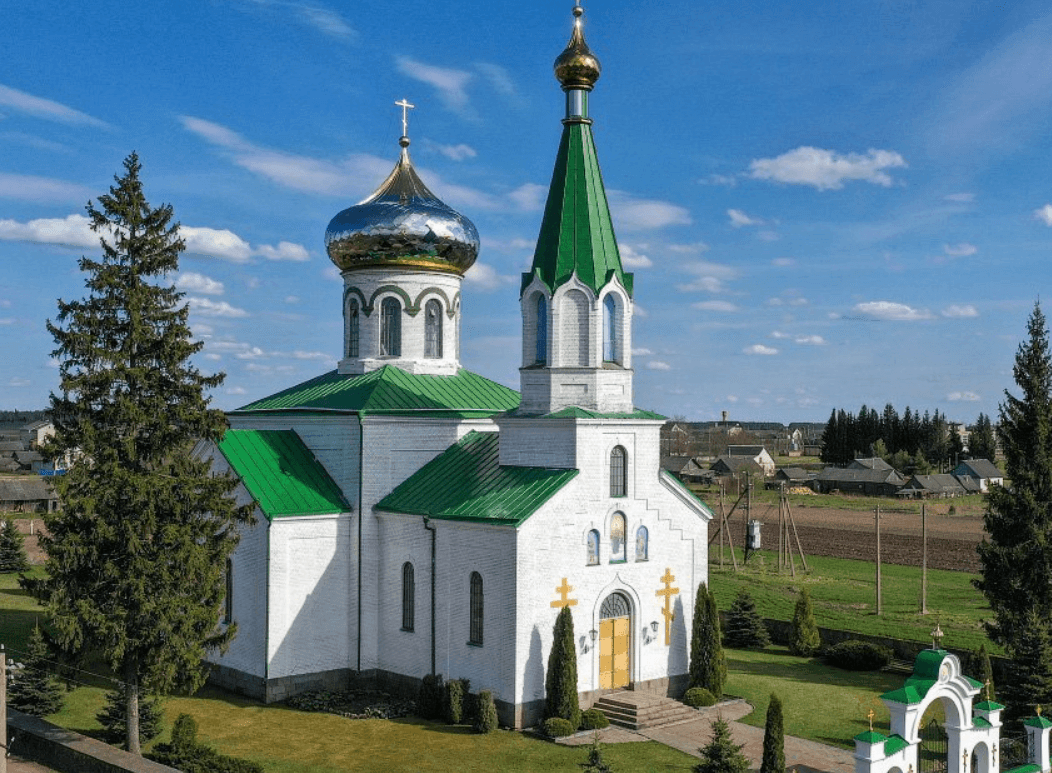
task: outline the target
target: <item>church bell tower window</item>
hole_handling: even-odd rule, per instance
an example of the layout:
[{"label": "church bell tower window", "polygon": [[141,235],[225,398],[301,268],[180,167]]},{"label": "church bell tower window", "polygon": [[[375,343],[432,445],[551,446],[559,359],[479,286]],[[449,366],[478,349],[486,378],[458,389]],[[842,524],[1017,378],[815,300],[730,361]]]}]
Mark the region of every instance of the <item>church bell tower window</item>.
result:
[{"label": "church bell tower window", "polygon": [[469,644],[482,647],[483,641],[483,581],[481,575],[477,572],[472,572],[470,578],[470,605]]},{"label": "church bell tower window", "polygon": [[425,358],[442,358],[442,312],[441,305],[437,300],[433,299],[428,301],[425,307]]},{"label": "church bell tower window", "polygon": [[383,300],[381,306],[381,333],[380,340],[381,348],[380,352],[381,356],[401,356],[401,306],[395,298],[389,297]]},{"label": "church bell tower window", "polygon": [[604,362],[621,363],[620,327],[617,301],[612,293],[603,298],[603,358]]},{"label": "church bell tower window", "polygon": [[610,456],[610,497],[623,497],[627,496],[627,453],[622,446],[615,446],[612,450]]},{"label": "church bell tower window", "polygon": [[415,583],[414,568],[411,562],[404,562],[402,570],[402,630],[410,632],[414,631],[415,625]]},{"label": "church bell tower window", "polygon": [[543,293],[537,293],[536,298],[536,331],[535,362],[538,364],[547,364],[548,319],[547,301]]},{"label": "church bell tower window", "polygon": [[360,321],[359,312],[359,304],[356,299],[352,299],[348,302],[347,309],[347,339],[346,356],[351,357],[359,357],[359,339],[360,341],[359,328]]}]

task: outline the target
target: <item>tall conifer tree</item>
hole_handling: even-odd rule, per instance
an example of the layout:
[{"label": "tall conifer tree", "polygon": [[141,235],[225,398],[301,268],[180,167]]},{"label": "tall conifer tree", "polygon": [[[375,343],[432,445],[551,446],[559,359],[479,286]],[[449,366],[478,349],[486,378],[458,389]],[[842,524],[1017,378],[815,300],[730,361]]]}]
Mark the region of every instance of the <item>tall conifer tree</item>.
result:
[{"label": "tall conifer tree", "polygon": [[5,515],[0,521],[0,573],[22,572],[28,568],[29,564],[24,542],[24,536],[18,529],[13,518]]},{"label": "tall conifer tree", "polygon": [[692,629],[689,672],[690,687],[699,687],[707,689],[718,700],[722,697],[726,678],[726,662],[722,644],[720,620],[713,593],[703,583],[698,586],[695,602]]},{"label": "tall conifer tree", "polygon": [[87,294],[83,300],[59,301],[57,323],[48,322],[60,368],[60,394],[52,394],[49,413],[57,432],[45,449],[51,457],[72,451],[78,460],[56,483],[65,507],[44,517],[47,534],[40,539],[47,556],[45,578],[25,583],[47,608],[57,642],[71,653],[97,647],[125,686],[128,750],[139,754],[139,694],[200,687],[206,675],[202,660],[206,652],[227,646],[236,628],[218,626],[224,594],[223,568],[238,539],[237,526],[251,519],[251,509],[236,507],[232,498],[233,478],[211,476],[208,462],[194,458],[191,450],[198,439],[219,441],[227,425],[222,411],[211,409],[205,391],[222,383],[223,375],[202,375],[189,360],[203,345],[194,341],[188,323],[188,307],[172,283],[183,246],[170,204],[151,209],[143,193],[138,156],[132,152],[109,192],[86,206],[92,228],[100,237],[101,258],[80,258]]},{"label": "tall conifer tree", "polygon": [[[1000,405],[1000,436],[1009,487],[993,486],[988,494],[984,524],[989,538],[979,545],[981,576],[974,584],[985,594],[994,614],[994,621],[986,624],[991,638],[1004,645],[1016,664],[1013,681],[1026,684],[1023,690],[1029,703],[1052,703],[1052,679],[1049,671],[1037,672],[1052,665],[1052,654],[1048,629],[1052,623],[1052,521],[1052,364],[1046,319],[1037,303],[1028,321],[1028,337],[1018,348],[1012,374],[1022,393],[1017,397],[1005,390],[1005,402]],[[1005,685],[1004,695],[1014,697],[1011,685]]]},{"label": "tall conifer tree", "polygon": [[771,693],[766,715],[760,773],[785,773],[784,732],[783,710],[781,700],[776,694]]},{"label": "tall conifer tree", "polygon": [[985,413],[980,413],[969,437],[968,451],[971,458],[987,459],[993,462],[996,455],[996,440],[990,418]]},{"label": "tall conifer tree", "polygon": [[572,614],[568,606],[564,606],[557,617],[553,630],[553,643],[549,657],[546,678],[546,695],[545,718],[559,717],[568,720],[576,730],[580,720],[577,668]]}]

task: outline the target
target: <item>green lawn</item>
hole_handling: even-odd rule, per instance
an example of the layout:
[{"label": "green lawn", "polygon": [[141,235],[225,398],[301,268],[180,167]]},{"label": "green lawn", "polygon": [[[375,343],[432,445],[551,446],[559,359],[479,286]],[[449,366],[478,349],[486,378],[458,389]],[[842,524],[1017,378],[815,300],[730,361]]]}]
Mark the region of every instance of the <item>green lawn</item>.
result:
[{"label": "green lawn", "polygon": [[739,572],[735,573],[728,557],[722,570],[718,565],[718,548],[710,551],[710,582],[720,609],[727,610],[741,586],[753,596],[761,615],[772,619],[791,620],[800,588],[807,586],[812,594],[818,626],[929,643],[930,633],[937,621],[946,635],[943,644],[948,647],[975,650],[983,643],[990,652],[998,653],[1001,649],[988,640],[981,626],[981,620],[992,615],[984,597],[971,584],[973,574],[928,569],[927,616],[919,613],[921,574],[920,568],[891,565],[882,565],[883,615],[875,615],[875,568],[873,563],[815,556],[808,557],[810,573],[804,575],[797,560],[797,578],[777,571],[777,552],[761,551]]}]

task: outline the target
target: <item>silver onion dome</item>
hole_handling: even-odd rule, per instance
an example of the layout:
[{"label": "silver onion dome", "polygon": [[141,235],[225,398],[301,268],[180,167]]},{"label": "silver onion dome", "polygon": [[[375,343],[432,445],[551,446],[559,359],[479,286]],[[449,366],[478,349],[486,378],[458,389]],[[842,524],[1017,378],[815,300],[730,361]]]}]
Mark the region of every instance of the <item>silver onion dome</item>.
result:
[{"label": "silver onion dome", "polygon": [[365,200],[340,212],[330,222],[325,235],[326,248],[330,259],[342,271],[380,266],[434,270],[463,274],[475,262],[479,248],[479,236],[476,228],[470,220],[441,201],[427,188],[414,169],[408,152],[409,138],[400,137],[401,156],[393,171],[379,188]]}]

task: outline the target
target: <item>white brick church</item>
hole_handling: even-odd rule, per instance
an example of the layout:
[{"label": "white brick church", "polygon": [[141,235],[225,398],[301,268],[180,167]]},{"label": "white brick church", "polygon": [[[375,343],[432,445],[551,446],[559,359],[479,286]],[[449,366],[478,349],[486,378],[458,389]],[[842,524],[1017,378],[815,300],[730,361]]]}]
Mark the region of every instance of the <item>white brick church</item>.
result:
[{"label": "white brick church", "polygon": [[239,498],[256,502],[257,525],[246,529],[229,565],[225,623],[236,622],[239,633],[226,653],[215,656],[215,681],[268,702],[308,689],[345,687],[354,671],[390,687],[411,690],[428,674],[470,678],[473,690],[492,690],[502,723],[519,727],[537,722],[543,709],[545,673],[555,618],[563,605],[571,608],[577,641],[579,688],[585,706],[607,690],[624,687],[675,694],[685,688],[694,593],[707,578],[707,508],[659,466],[660,415],[634,409],[632,357],[633,277],[622,268],[594,146],[587,104],[601,67],[584,40],[578,6],[572,36],[554,67],[566,98],[566,115],[531,272],[523,276],[521,394],[459,367],[461,277],[476,259],[479,242],[474,224],[433,196],[412,167],[405,135],[396,168],[370,198],[335,215],[326,234],[327,253],[343,274],[343,355],[336,370],[229,413],[232,428],[211,455],[216,466],[240,477]]}]

